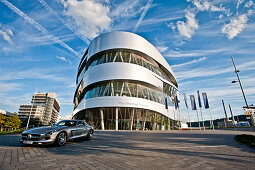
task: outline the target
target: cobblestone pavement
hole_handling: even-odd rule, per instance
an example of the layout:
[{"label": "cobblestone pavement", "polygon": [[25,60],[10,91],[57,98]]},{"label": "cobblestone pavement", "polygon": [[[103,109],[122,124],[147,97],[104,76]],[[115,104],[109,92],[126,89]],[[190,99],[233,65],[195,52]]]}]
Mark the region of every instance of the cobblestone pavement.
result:
[{"label": "cobblestone pavement", "polygon": [[235,134],[251,134],[255,135],[255,132],[225,131],[195,131],[191,131],[110,131],[96,131],[95,135],[95,139],[90,141],[84,140],[69,142],[64,147],[48,146],[40,146],[24,147],[18,143],[19,135],[10,135],[0,136],[0,169],[31,169],[35,170],[46,169],[133,169],[254,169],[255,165],[255,150],[239,143],[234,140]]}]

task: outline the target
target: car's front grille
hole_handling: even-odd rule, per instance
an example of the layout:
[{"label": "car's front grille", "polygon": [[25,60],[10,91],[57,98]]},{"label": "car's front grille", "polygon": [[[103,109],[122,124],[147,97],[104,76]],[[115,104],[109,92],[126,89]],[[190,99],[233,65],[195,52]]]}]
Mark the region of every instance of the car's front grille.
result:
[{"label": "car's front grille", "polygon": [[25,140],[30,140],[35,141],[40,140],[41,135],[39,134],[22,134],[22,139]]}]

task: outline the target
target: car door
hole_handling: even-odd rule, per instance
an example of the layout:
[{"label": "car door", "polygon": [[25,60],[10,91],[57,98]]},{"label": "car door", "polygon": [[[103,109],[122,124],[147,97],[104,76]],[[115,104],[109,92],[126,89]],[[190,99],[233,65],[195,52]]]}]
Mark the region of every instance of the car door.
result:
[{"label": "car door", "polygon": [[80,136],[84,134],[84,125],[82,121],[78,121],[76,127],[76,136]]},{"label": "car door", "polygon": [[88,135],[87,134],[89,130],[88,125],[84,122],[86,121],[81,122],[83,123],[83,131],[84,135]]},{"label": "car door", "polygon": [[68,125],[68,129],[70,132],[70,137],[73,138],[74,138],[79,135],[79,129],[77,127],[78,122],[74,121],[70,121],[70,124]]}]

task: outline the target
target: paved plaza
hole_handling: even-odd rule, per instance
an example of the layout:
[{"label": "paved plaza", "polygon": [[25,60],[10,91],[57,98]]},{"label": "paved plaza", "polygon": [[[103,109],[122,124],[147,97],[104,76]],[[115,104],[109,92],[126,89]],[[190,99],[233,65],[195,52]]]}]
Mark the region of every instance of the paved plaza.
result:
[{"label": "paved plaza", "polygon": [[95,139],[90,141],[86,140],[81,140],[69,142],[64,147],[46,146],[40,146],[24,147],[18,143],[19,135],[10,135],[0,136],[0,169],[31,169],[35,170],[44,169],[131,169],[223,169],[255,169],[255,150],[239,143],[234,140],[235,134],[251,134],[255,135],[255,132],[227,131],[223,130],[213,131],[184,131],[95,131]]}]

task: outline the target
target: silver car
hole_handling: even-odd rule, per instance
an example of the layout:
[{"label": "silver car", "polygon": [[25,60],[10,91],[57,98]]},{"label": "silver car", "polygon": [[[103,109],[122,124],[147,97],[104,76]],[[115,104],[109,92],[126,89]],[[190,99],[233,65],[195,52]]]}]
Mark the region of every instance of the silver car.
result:
[{"label": "silver car", "polygon": [[34,128],[23,131],[20,141],[21,144],[29,145],[36,144],[40,145],[45,144],[56,144],[60,146],[64,145],[68,140],[84,137],[85,137],[90,140],[93,139],[94,130],[93,127],[89,126],[85,121],[81,120],[63,120],[52,126],[50,126]]}]

